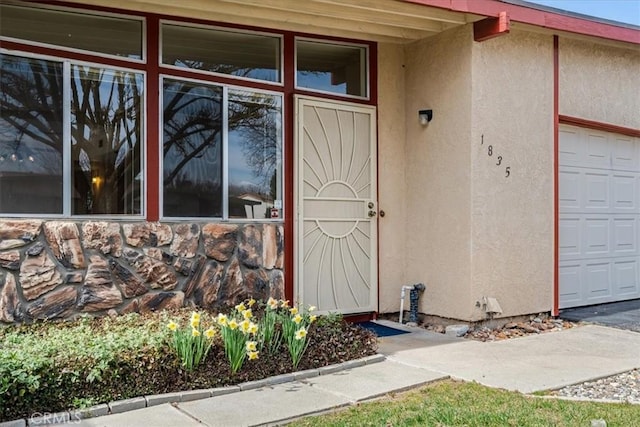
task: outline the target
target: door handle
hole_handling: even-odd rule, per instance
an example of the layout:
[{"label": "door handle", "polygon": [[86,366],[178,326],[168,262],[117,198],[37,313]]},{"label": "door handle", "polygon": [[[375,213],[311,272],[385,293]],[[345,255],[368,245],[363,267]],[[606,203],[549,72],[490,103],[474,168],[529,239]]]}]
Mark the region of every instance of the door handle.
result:
[{"label": "door handle", "polygon": [[377,212],[373,210],[369,210],[368,215],[370,217],[375,217],[377,213],[375,213]]}]

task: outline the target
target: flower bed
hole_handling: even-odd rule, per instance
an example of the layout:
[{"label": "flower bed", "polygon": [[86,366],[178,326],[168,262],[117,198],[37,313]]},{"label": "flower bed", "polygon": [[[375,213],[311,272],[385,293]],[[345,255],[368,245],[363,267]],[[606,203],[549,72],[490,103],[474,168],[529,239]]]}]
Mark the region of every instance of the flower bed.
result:
[{"label": "flower bed", "polygon": [[[264,339],[260,326],[264,327],[265,315],[270,312],[268,306],[262,304],[250,313],[234,308],[227,316],[226,320],[240,316],[236,321],[249,320],[256,328],[246,324],[246,335],[241,340],[242,363],[232,373],[228,344],[225,349],[225,327],[219,313],[198,312],[196,323],[192,311],[187,310],[98,318],[82,318],[72,322],[47,322],[0,329],[0,421],[29,417],[33,412],[55,412],[138,396],[231,385],[295,371],[320,367],[375,354],[378,341],[373,333],[345,322],[337,315],[320,316],[313,320],[310,312],[298,313],[280,305],[277,310],[293,323],[293,341],[287,341],[281,319],[275,323],[275,332],[280,334],[281,342],[277,347]],[[188,332],[187,337],[200,339],[202,362],[189,364],[177,354],[176,335],[179,331]],[[295,368],[295,351],[299,352],[300,358]],[[292,348],[301,343],[302,349]],[[234,330],[242,330],[243,326],[239,325]]]}]

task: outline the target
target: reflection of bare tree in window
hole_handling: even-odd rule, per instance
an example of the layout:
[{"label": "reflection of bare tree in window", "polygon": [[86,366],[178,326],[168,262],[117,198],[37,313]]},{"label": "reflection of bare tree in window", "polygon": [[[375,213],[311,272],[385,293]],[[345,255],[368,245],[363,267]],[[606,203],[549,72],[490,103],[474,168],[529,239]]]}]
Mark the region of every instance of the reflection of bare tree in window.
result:
[{"label": "reflection of bare tree in window", "polygon": [[[62,153],[62,67],[60,63],[36,60],[30,60],[2,55],[3,64],[0,87],[0,105],[1,117],[4,124],[2,128],[2,143],[6,144],[13,139],[20,139],[25,136]],[[52,168],[58,165],[47,165]]]},{"label": "reflection of bare tree in window", "polygon": [[58,62],[23,58],[1,54],[0,59],[1,68],[0,77],[0,213],[62,213],[62,124],[63,112],[62,86],[63,77],[62,64]]},{"label": "reflection of bare tree in window", "polygon": [[[163,149],[164,203],[164,214],[168,216],[220,216],[222,212],[222,155],[221,146],[223,126],[222,119],[222,88],[212,85],[204,85],[166,79],[164,84],[163,109],[164,131]],[[228,132],[241,139],[244,159],[242,163],[251,167],[253,175],[261,180],[260,189],[268,189],[272,174],[279,161],[280,140],[278,134],[280,116],[279,97],[258,95],[242,91],[230,91],[228,107]],[[238,194],[242,189],[234,189],[232,184],[229,194]]]},{"label": "reflection of bare tree in window", "polygon": [[98,68],[74,66],[72,70],[71,90],[72,120],[72,155],[73,163],[74,198],[74,213],[103,213],[134,214],[140,212],[140,159],[141,101],[142,79],[140,75],[124,71],[111,71]]},{"label": "reflection of bare tree in window", "polygon": [[[73,214],[134,214],[140,212],[140,145],[142,76],[122,71],[108,71],[94,67],[72,66],[71,91],[71,120],[73,189]],[[60,153],[56,161],[50,161],[47,168],[62,171],[63,123],[62,114],[63,83],[61,63],[16,58],[14,67],[2,67],[2,119],[14,129],[14,136],[19,133]]]},{"label": "reflection of bare tree in window", "polygon": [[246,94],[240,93],[243,97],[232,98],[229,104],[229,130],[237,130],[241,138],[241,145],[245,163],[251,169],[254,176],[260,179],[259,185],[263,191],[269,189],[272,175],[278,166],[280,161],[281,139],[278,130],[280,126],[280,106],[278,97],[266,96],[259,94]]},{"label": "reflection of bare tree in window", "polygon": [[218,87],[197,85],[187,82],[173,81],[167,79],[164,84],[163,111],[164,134],[163,138],[164,216],[220,216],[222,212],[221,197],[222,172],[221,159],[222,109],[221,101],[223,92]]}]

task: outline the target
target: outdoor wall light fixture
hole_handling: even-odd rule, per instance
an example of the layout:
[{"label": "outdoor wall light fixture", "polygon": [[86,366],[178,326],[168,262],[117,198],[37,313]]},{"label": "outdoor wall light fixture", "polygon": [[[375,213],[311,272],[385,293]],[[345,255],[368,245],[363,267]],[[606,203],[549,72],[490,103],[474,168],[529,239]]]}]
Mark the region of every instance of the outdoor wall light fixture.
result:
[{"label": "outdoor wall light fixture", "polygon": [[420,124],[422,125],[426,125],[432,120],[433,116],[433,111],[430,109],[426,109],[424,110],[420,110],[418,111]]}]

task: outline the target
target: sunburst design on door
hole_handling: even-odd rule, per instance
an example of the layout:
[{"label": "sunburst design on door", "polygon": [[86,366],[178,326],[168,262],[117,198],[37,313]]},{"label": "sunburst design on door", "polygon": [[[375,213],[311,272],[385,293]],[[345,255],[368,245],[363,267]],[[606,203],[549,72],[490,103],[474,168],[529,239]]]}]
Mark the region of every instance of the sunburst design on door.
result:
[{"label": "sunburst design on door", "polygon": [[371,112],[312,104],[304,106],[302,133],[300,137],[302,148],[300,193],[302,197],[303,292],[305,303],[316,305],[323,311],[334,310],[353,311],[371,305],[372,279],[371,268],[373,252],[372,239],[375,232],[373,220],[368,216],[374,188],[373,168],[374,164],[371,147]]}]

